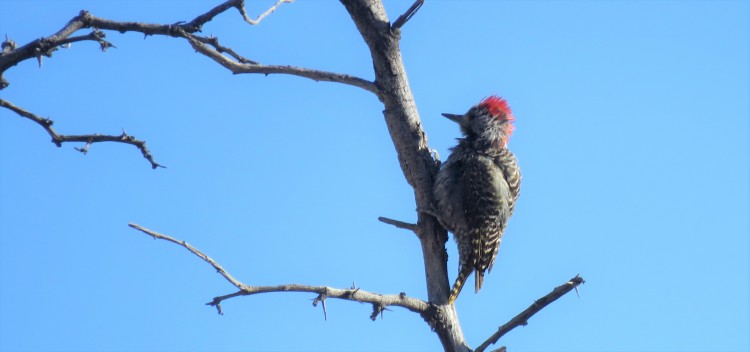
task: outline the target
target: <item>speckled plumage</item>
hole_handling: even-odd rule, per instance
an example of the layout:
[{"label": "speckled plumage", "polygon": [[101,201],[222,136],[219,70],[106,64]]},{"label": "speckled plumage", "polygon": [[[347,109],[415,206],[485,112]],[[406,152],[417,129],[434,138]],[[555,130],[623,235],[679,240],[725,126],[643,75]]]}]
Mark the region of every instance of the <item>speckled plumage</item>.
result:
[{"label": "speckled plumage", "polygon": [[443,114],[460,124],[464,138],[460,138],[438,174],[433,189],[436,213],[442,225],[453,234],[458,246],[459,258],[459,272],[449,297],[450,304],[456,299],[469,275],[475,272],[475,291],[478,292],[482,285],[485,271],[490,272],[496,258],[502,236],[508,221],[513,212],[520,188],[520,173],[515,157],[507,147],[507,142],[513,130],[511,123],[514,119],[504,99],[493,96],[483,100],[463,115]]}]

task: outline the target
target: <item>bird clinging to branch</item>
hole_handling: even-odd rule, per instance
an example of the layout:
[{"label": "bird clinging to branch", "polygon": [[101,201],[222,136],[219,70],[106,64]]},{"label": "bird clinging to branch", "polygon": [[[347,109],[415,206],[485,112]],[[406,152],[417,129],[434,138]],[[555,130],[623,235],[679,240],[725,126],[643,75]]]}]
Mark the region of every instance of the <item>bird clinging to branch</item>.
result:
[{"label": "bird clinging to branch", "polygon": [[459,258],[459,273],[450,293],[448,301],[451,305],[455,301],[469,275],[475,272],[475,292],[479,291],[482,285],[485,271],[490,272],[497,255],[503,233],[514,210],[515,203],[519,194],[521,175],[515,157],[507,147],[508,140],[512,133],[514,118],[506,100],[497,96],[490,96],[471,108],[464,115],[442,114],[446,117],[459,124],[463,135],[438,173],[435,182],[433,190],[436,214],[441,224],[453,234],[458,246]]}]

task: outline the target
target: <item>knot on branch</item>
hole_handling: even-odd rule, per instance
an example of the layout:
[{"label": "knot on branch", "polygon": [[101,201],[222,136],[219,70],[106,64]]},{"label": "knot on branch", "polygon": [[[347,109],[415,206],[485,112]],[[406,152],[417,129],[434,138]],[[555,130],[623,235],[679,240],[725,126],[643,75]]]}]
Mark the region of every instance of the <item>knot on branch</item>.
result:
[{"label": "knot on branch", "polygon": [[43,66],[42,65],[42,56],[48,57],[52,57],[52,53],[58,48],[52,43],[52,41],[47,38],[41,38],[37,41],[37,45],[34,48],[34,55],[37,59],[39,67]]},{"label": "knot on branch", "polygon": [[117,47],[113,44],[105,40],[106,34],[102,31],[96,28],[94,28],[94,29],[88,36],[88,38],[99,43],[101,51],[106,52],[107,49],[111,47],[111,48],[115,48]]},{"label": "knot on branch", "polygon": [[[135,142],[136,140],[135,136],[129,135],[124,131],[123,132],[120,136],[121,141],[126,142]],[[145,142],[141,143],[145,145]]]},{"label": "knot on branch", "polygon": [[74,147],[74,149],[86,155],[90,147],[94,140],[94,135],[87,140],[87,141],[86,145],[82,148]]},{"label": "knot on branch", "polygon": [[15,49],[17,45],[16,44],[13,40],[9,39],[7,35],[5,37],[5,41],[3,41],[1,45],[2,50],[2,54],[1,52],[0,55],[9,53]]},{"label": "knot on branch", "polygon": [[446,320],[444,315],[440,308],[437,305],[430,303],[427,309],[420,314],[425,321],[430,327],[434,331],[439,331],[447,329]]},{"label": "knot on branch", "polygon": [[191,22],[186,24],[183,20],[182,22],[178,22],[179,24],[179,28],[188,33],[198,33],[202,31],[202,24],[200,23]]},{"label": "knot on branch", "polygon": [[343,299],[347,299],[356,301],[361,302],[360,300],[355,297],[355,294],[361,289],[352,285],[352,287],[347,291],[345,293],[342,297]]},{"label": "knot on branch", "polygon": [[87,28],[91,26],[91,24],[93,17],[89,11],[85,10],[81,10],[78,15],[77,20],[81,22],[83,26]]},{"label": "knot on branch", "polygon": [[326,297],[327,297],[325,293],[321,293],[314,299],[313,300],[312,305],[315,307],[317,307],[318,303],[322,303],[324,304]]},{"label": "knot on branch", "polygon": [[212,306],[216,307],[218,315],[224,315],[223,312],[221,305],[221,300],[219,297],[215,297],[212,302],[206,303],[206,305]]},{"label": "knot on branch", "polygon": [[173,37],[186,37],[188,33],[184,27],[183,27],[186,22],[184,21],[179,21],[174,23],[167,26],[167,35],[169,35]]},{"label": "knot on branch", "polygon": [[382,320],[382,317],[383,311],[387,309],[382,303],[373,303],[373,311],[371,315],[370,314],[370,319],[374,321],[376,320],[378,315],[380,315]]},{"label": "knot on branch", "polygon": [[575,277],[570,280],[567,284],[575,286],[577,286],[585,283],[585,280],[581,277],[578,275],[575,276]]}]

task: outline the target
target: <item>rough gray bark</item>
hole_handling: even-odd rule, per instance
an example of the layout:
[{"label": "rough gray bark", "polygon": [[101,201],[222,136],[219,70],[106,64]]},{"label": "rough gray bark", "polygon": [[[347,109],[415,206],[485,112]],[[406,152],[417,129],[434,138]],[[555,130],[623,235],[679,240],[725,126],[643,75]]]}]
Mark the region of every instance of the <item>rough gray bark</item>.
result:
[{"label": "rough gray bark", "polygon": [[[438,167],[430,152],[426,135],[423,130],[402,60],[399,45],[401,32],[399,28],[392,28],[382,4],[379,0],[341,0],[354,21],[363,38],[369,47],[374,66],[378,98],[385,105],[384,114],[387,126],[398,154],[399,163],[407,181],[413,188],[417,208],[426,209],[432,206],[432,186]],[[428,294],[428,301],[434,305],[430,316],[425,317],[440,338],[445,351],[470,351],[465,342],[454,306],[446,304],[450,288],[447,273],[447,256],[445,245],[448,238],[446,230],[441,227],[435,218],[424,213],[419,213],[416,232],[420,238],[425,267],[425,275]]]}]

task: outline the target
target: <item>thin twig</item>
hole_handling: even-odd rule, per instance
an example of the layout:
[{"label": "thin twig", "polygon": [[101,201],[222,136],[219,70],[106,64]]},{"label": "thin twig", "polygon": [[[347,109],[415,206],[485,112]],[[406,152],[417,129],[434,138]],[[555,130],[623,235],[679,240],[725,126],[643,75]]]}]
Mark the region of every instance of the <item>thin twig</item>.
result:
[{"label": "thin twig", "polygon": [[97,41],[100,45],[100,50],[105,51],[111,47],[116,48],[116,46],[109,42],[105,40],[106,34],[98,29],[94,29],[92,32],[86,35],[65,38],[59,41],[59,45],[66,47],[70,44],[75,42],[84,41]]},{"label": "thin twig", "polygon": [[252,25],[256,25],[260,23],[265,17],[269,15],[273,12],[283,3],[291,3],[295,0],[280,0],[275,4],[259,16],[254,20],[250,18],[245,10],[244,4],[244,0],[240,0],[241,5],[238,8],[244,20],[248,23]]},{"label": "thin twig", "polygon": [[421,7],[424,3],[424,0],[416,0],[406,11],[405,13],[398,17],[396,21],[392,24],[391,29],[399,29],[408,21],[412,18]]},{"label": "thin twig", "polygon": [[531,317],[548,305],[585,282],[578,274],[576,276],[564,284],[555,288],[548,294],[537,300],[525,310],[513,318],[505,324],[499,327],[498,330],[476,349],[475,352],[482,352],[490,345],[495,343],[506,333],[519,326],[525,326]]},{"label": "thin twig", "polygon": [[233,285],[241,290],[246,291],[248,287],[230,275],[224,268],[211,258],[194,247],[184,241],[178,240],[169,236],[148,229],[136,224],[131,223],[127,225],[151,236],[155,239],[161,239],[180,245],[206,262],[215,268],[217,272],[230,282]]},{"label": "thin twig", "polygon": [[395,226],[395,227],[408,230],[415,232],[416,232],[417,228],[418,228],[416,224],[408,223],[397,220],[392,219],[385,217],[378,217],[378,220],[384,223]]},{"label": "thin twig", "polygon": [[102,142],[114,142],[133,145],[140,150],[144,158],[148,160],[151,164],[153,169],[160,168],[166,167],[155,162],[152,155],[146,146],[146,142],[139,140],[123,131],[122,135],[106,135],[98,134],[76,135],[62,135],[57,133],[52,126],[55,122],[50,119],[41,117],[28,111],[14,105],[6,100],[0,99],[0,106],[8,109],[23,117],[27,118],[35,122],[44,128],[52,138],[52,142],[59,147],[66,142],[84,142],[87,144],[82,148],[74,148],[86,155],[91,144]]},{"label": "thin twig", "polygon": [[312,305],[316,308],[318,303],[321,303],[324,316],[324,320],[328,321],[327,320],[327,312],[325,300],[326,299],[326,295],[325,293],[321,293],[314,299],[313,300]]}]

